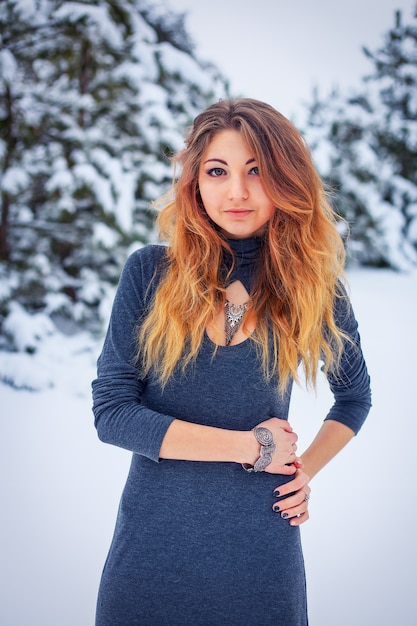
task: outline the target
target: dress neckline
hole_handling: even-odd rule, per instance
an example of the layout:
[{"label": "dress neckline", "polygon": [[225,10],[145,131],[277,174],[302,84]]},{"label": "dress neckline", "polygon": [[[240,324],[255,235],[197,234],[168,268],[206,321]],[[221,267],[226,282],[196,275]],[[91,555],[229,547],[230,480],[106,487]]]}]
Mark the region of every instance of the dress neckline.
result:
[{"label": "dress neckline", "polygon": [[241,281],[248,293],[251,293],[256,277],[258,266],[258,262],[264,242],[263,238],[259,237],[244,239],[225,239],[232,250],[233,256],[226,250],[224,252],[221,273],[224,282],[234,260],[234,266],[231,274],[228,279],[227,285],[237,280]]}]

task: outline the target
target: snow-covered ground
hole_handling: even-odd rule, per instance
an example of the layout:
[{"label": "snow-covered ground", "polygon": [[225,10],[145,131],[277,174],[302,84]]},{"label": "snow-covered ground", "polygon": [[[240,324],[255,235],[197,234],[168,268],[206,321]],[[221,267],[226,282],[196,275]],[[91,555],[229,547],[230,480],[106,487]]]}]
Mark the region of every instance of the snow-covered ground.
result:
[{"label": "snow-covered ground", "polygon": [[[311,626],[415,626],[417,622],[415,571],[417,547],[415,535],[417,457],[414,451],[417,439],[417,416],[415,397],[417,378],[414,360],[417,353],[416,311],[417,307],[417,274],[399,275],[384,271],[351,271],[349,275],[354,306],[359,322],[373,387],[374,408],[360,434],[312,483],[311,520],[302,527],[308,580]],[[90,381],[94,376],[96,347],[79,339],[55,340],[55,344],[36,362],[32,375],[43,391],[31,392],[0,385],[0,482],[1,486],[0,581],[0,625],[5,626],[93,626],[95,601],[100,574],[112,534],[118,501],[130,459],[129,453],[100,443],[96,437],[91,416]],[[331,400],[323,381],[317,396],[296,390],[293,400],[291,422],[299,434],[302,448],[317,430]],[[20,364],[23,379],[30,377],[31,361],[23,357]],[[46,383],[54,377],[57,387],[49,390]],[[6,355],[0,355],[0,368],[4,373]]]}]

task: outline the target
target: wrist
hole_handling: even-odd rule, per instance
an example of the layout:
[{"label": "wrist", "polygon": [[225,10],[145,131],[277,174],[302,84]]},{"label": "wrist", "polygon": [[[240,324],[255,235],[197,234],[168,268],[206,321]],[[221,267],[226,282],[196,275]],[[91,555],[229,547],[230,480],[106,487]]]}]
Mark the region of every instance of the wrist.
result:
[{"label": "wrist", "polygon": [[253,434],[253,431],[234,431],[235,445],[237,444],[236,451],[236,457],[235,462],[239,464],[247,464],[254,465],[260,455],[260,444],[256,440]]},{"label": "wrist", "polygon": [[254,437],[254,438],[258,445],[259,450],[257,459],[252,463],[241,463],[244,469],[249,472],[262,472],[272,463],[272,456],[276,449],[272,433],[270,430],[262,426],[256,426],[251,433]]}]

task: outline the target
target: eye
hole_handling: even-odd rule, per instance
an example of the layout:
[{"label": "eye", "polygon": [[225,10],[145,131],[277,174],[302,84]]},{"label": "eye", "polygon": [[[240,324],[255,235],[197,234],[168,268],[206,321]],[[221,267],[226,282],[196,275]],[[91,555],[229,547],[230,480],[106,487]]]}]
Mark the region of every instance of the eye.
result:
[{"label": "eye", "polygon": [[259,176],[259,170],[258,166],[255,166],[250,169],[249,174],[251,174]]},{"label": "eye", "polygon": [[213,177],[217,177],[221,176],[225,174],[225,170],[223,168],[219,167],[215,167],[210,169],[209,169],[207,173],[208,175]]}]

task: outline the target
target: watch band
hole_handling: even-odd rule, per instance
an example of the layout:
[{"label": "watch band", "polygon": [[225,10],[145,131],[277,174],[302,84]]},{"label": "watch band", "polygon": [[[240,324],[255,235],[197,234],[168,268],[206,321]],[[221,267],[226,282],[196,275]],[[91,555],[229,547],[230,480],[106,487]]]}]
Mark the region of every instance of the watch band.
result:
[{"label": "watch band", "polygon": [[260,455],[254,466],[245,463],[241,465],[247,472],[261,472],[265,470],[268,465],[272,462],[272,455],[276,448],[271,431],[264,427],[256,427],[252,430],[256,439],[261,446]]}]

